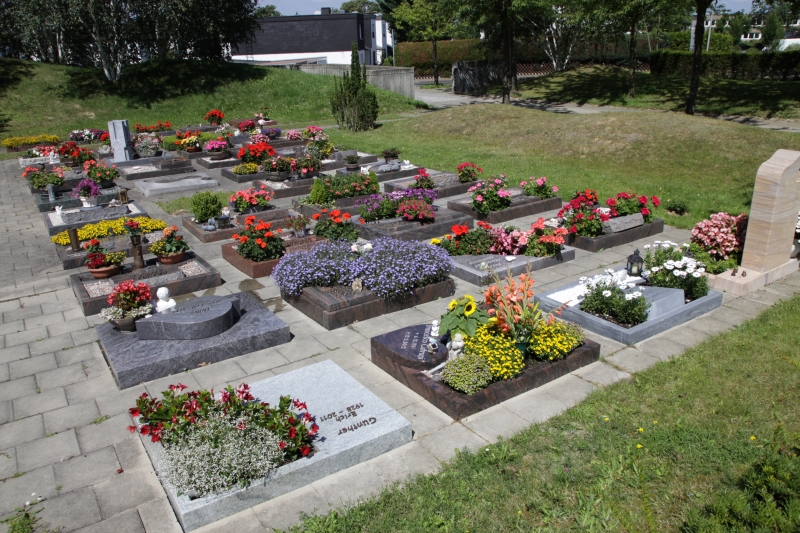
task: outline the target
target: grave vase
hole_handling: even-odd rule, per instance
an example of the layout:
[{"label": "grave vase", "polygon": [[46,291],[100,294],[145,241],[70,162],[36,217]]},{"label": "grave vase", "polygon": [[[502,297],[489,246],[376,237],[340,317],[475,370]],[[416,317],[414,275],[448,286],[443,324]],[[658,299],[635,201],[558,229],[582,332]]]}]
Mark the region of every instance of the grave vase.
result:
[{"label": "grave vase", "polygon": [[94,269],[90,268],[87,269],[90,273],[95,279],[105,279],[114,276],[118,274],[120,270],[120,265],[116,264],[102,267]]},{"label": "grave vase", "polygon": [[140,235],[130,235],[131,242],[133,247],[140,246],[141,244],[142,236]]},{"label": "grave vase", "polygon": [[136,331],[136,319],[132,318],[124,318],[116,320],[110,320],[110,323],[123,333],[130,333]]},{"label": "grave vase", "polygon": [[157,256],[159,261],[163,264],[170,265],[174,264],[179,263],[184,259],[185,252],[180,252],[176,253],[164,255]]},{"label": "grave vase", "polygon": [[515,344],[517,349],[520,351],[524,358],[527,354],[528,350],[528,343],[526,342],[516,342]]},{"label": "grave vase", "polygon": [[81,196],[79,196],[79,199],[82,203],[82,207],[92,207],[94,203],[95,205],[96,203],[96,198]]}]

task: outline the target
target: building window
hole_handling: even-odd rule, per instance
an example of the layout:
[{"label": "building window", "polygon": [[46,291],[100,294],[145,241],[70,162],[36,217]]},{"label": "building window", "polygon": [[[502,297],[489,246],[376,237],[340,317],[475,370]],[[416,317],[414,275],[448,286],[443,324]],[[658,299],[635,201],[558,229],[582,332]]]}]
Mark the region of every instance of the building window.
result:
[{"label": "building window", "polygon": [[360,24],[358,27],[358,36],[359,40],[363,40],[363,28]]}]

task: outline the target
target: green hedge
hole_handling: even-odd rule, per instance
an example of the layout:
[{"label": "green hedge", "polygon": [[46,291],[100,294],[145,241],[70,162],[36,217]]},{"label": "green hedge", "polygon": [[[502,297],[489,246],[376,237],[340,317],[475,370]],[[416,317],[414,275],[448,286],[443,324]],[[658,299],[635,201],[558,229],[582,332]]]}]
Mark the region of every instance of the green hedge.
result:
[{"label": "green hedge", "polygon": [[[750,54],[738,53],[702,53],[701,76],[745,80],[752,80],[771,79],[780,80],[795,79],[800,77],[800,51],[788,51],[784,52]],[[652,52],[650,58],[651,73],[683,76],[687,77],[691,75],[693,52],[685,51],[661,50]]]},{"label": "green hedge", "polygon": [[[451,72],[453,62],[461,61],[480,60],[484,59],[484,54],[480,46],[480,39],[464,39],[462,40],[441,41],[437,43],[439,72],[439,76],[449,77]],[[397,45],[395,56],[397,66],[414,67],[416,75],[433,75],[434,66],[433,59],[433,50],[431,42],[404,42]]]},{"label": "green hedge", "polygon": [[[670,32],[665,35],[665,45],[671,49],[677,51],[689,51],[689,46],[691,35],[691,31],[685,31],[681,32]],[[715,52],[726,53],[734,51],[734,47],[733,36],[726,34],[712,31],[709,52]],[[708,32],[705,32],[703,42],[704,43],[703,50],[705,53],[705,45],[708,41]]]}]

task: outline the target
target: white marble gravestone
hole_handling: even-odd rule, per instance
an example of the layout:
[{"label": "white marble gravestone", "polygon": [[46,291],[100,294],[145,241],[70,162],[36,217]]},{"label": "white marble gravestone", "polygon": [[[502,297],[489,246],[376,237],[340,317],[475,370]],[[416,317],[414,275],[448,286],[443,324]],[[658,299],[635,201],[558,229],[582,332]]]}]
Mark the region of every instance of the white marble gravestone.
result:
[{"label": "white marble gravestone", "polygon": [[127,120],[115,120],[108,122],[108,128],[111,145],[114,150],[114,162],[131,161],[134,157],[134,153]]}]

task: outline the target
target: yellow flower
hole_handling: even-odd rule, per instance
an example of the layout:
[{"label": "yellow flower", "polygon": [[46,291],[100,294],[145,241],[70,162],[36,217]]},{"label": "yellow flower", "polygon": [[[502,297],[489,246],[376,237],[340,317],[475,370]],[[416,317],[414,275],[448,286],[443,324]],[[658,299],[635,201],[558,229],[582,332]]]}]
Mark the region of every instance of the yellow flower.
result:
[{"label": "yellow flower", "polygon": [[466,304],[464,311],[465,316],[469,316],[475,312],[476,310],[476,306],[474,302],[475,301],[471,301]]},{"label": "yellow flower", "polygon": [[441,244],[441,240],[437,238],[432,238],[430,242],[431,245],[437,245]]},{"label": "yellow flower", "polygon": [[751,441],[755,441],[756,440],[756,436],[751,436],[750,439]]},{"label": "yellow flower", "polygon": [[604,421],[607,422],[609,422],[610,418],[608,417],[604,417]]},{"label": "yellow flower", "polygon": [[464,298],[471,302],[475,302],[475,301],[474,297],[468,294],[465,294]]},{"label": "yellow flower", "polygon": [[458,304],[459,303],[455,300],[452,300],[448,307],[449,310],[454,310]]},{"label": "yellow flower", "polygon": [[639,444],[636,445],[637,449],[639,449],[643,448],[643,445]]},{"label": "yellow flower", "polygon": [[653,424],[656,425],[658,425],[658,421],[657,420],[653,420]]},{"label": "yellow flower", "polygon": [[641,427],[640,426],[637,430],[638,432],[643,433],[644,431],[645,430]]}]

